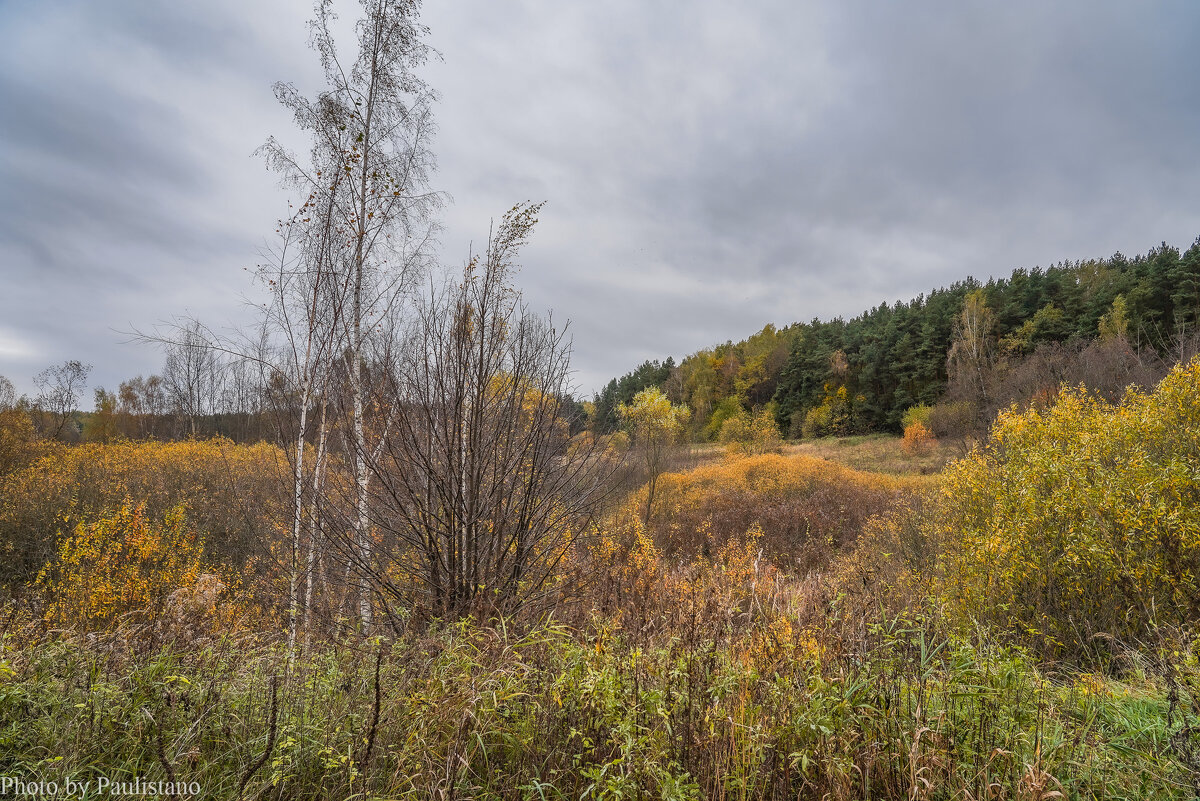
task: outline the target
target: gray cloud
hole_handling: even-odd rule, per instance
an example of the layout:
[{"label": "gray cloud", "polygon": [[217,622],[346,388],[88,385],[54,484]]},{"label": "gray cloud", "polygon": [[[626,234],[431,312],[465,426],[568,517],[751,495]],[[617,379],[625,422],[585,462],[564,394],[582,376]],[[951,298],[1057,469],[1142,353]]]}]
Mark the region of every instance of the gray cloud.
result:
[{"label": "gray cloud", "polygon": [[[678,356],[773,323],[845,315],[957,280],[1069,259],[1141,251],[1162,240],[1185,247],[1200,231],[1200,78],[1188,65],[1200,11],[1191,3],[959,3],[773,2],[672,4],[651,0],[585,4],[466,1],[426,6],[425,19],[445,60],[427,66],[425,77],[440,91],[437,186],[456,198],[445,214],[444,262],[456,266],[486,236],[488,220],[521,199],[549,200],[519,276],[530,304],[572,320],[579,384],[589,390],[649,357]],[[220,324],[246,319],[240,296],[251,289],[244,272],[287,203],[252,151],[271,133],[304,147],[269,92],[272,80],[292,80],[309,93],[319,87],[319,71],[306,43],[306,9],[291,2],[150,4],[127,2],[4,5],[0,14],[0,372],[21,383],[47,363],[79,357],[97,364],[96,384],[156,369],[159,355],[120,343],[112,328],[148,324],[187,310]]]}]

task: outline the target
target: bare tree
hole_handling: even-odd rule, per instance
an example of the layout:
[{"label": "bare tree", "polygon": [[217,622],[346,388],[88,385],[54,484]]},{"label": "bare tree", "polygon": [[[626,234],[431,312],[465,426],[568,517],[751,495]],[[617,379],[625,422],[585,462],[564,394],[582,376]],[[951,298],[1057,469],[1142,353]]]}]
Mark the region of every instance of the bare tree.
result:
[{"label": "bare tree", "polygon": [[167,412],[167,402],[162,378],[156,374],[145,378],[139,376],[120,383],[117,395],[119,412],[129,421],[129,429],[124,433],[141,438],[161,435],[163,418]]},{"label": "bare tree", "polygon": [[178,328],[178,338],[165,344],[166,358],[163,373],[163,381],[171,410],[187,421],[191,436],[197,436],[199,421],[214,412],[221,390],[223,366],[218,345],[207,329],[196,320]]},{"label": "bare tree", "polygon": [[988,306],[982,289],[976,289],[967,294],[961,311],[955,320],[953,340],[947,358],[948,383],[947,397],[965,407],[974,427],[987,424],[985,409],[989,401],[988,377],[995,361],[994,314]]},{"label": "bare tree", "polygon": [[[280,244],[269,263],[260,266],[259,276],[269,293],[270,303],[264,304],[258,363],[271,369],[268,397],[274,404],[281,437],[292,468],[291,506],[292,510],[289,573],[289,648],[295,647],[301,616],[302,540],[306,500],[306,444],[311,435],[311,411],[319,402],[321,413],[317,437],[321,446],[312,475],[310,513],[317,513],[315,497],[320,490],[327,426],[325,395],[332,388],[339,322],[346,302],[345,281],[340,281],[336,265],[338,242],[332,210],[335,195],[329,194],[323,208],[312,209],[307,202],[291,219],[279,223]],[[315,521],[309,541],[308,570],[316,560]],[[303,609],[306,615],[311,602],[312,576],[308,576]]]},{"label": "bare tree", "polygon": [[[328,86],[314,101],[304,97],[291,84],[276,84],[276,96],[294,113],[298,126],[312,134],[311,160],[302,162],[271,138],[263,149],[269,164],[306,195],[300,220],[324,226],[337,240],[327,260],[346,301],[331,318],[336,322],[349,396],[349,432],[356,497],[353,524],[361,564],[371,562],[368,453],[373,449],[366,436],[372,426],[364,366],[372,350],[387,352],[373,341],[390,331],[403,294],[422,265],[434,231],[431,214],[441,199],[427,188],[434,159],[428,143],[433,131],[431,106],[436,95],[413,73],[433,53],[423,40],[426,31],[418,22],[419,3],[414,0],[359,0],[366,16],[357,23],[358,54],[350,65],[341,58],[332,33],[333,12],[330,0],[318,0],[310,38],[320,57]],[[360,588],[359,613],[363,629],[370,628],[372,615],[369,587],[364,575]]]},{"label": "bare tree", "polygon": [[483,259],[470,259],[462,279],[424,303],[404,350],[386,375],[394,397],[392,425],[378,452],[369,455],[381,549],[370,569],[376,588],[394,601],[419,604],[439,615],[459,614],[480,607],[502,613],[546,597],[559,563],[588,523],[607,487],[598,449],[571,443],[565,398],[569,395],[569,346],[563,330],[529,313],[509,282],[515,256],[536,221],[539,204],[512,208],[491,237]]},{"label": "bare tree", "polygon": [[259,366],[254,360],[243,358],[232,358],[226,366],[224,386],[220,407],[222,412],[232,416],[235,421],[228,434],[237,441],[244,442],[263,435],[261,423],[263,408],[262,403],[263,397]]},{"label": "bare tree", "polygon": [[61,437],[67,423],[72,417],[79,401],[80,394],[85,387],[88,375],[92,369],[90,364],[85,364],[77,360],[69,360],[60,365],[47,368],[34,376],[34,382],[39,391],[36,404],[39,409],[50,415],[53,428],[52,435],[55,439]]},{"label": "bare tree", "polygon": [[17,401],[17,396],[15,387],[11,381],[6,377],[0,374],[0,411],[14,407]]}]

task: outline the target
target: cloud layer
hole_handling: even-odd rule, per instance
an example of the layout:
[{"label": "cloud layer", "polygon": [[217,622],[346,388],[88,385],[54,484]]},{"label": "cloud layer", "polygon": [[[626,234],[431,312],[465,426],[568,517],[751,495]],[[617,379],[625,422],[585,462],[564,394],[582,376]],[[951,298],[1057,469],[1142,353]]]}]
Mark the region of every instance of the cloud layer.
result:
[{"label": "cloud layer", "polygon": [[[670,4],[654,0],[586,4],[464,1],[426,5],[424,18],[444,59],[427,67],[425,78],[440,91],[437,186],[456,199],[445,213],[444,262],[454,266],[486,236],[488,221],[519,200],[548,200],[519,279],[531,305],[572,321],[579,385],[588,391],[647,357],[684,354],[772,323],[844,315],[956,280],[1069,259],[1142,251],[1162,240],[1186,247],[1200,231],[1200,75],[1188,65],[1200,11],[1193,3],[959,3],[771,2]],[[292,2],[151,4],[126,0],[0,6],[0,371],[28,390],[31,375],[47,364],[77,357],[95,364],[94,385],[157,369],[161,357],[113,332],[190,312],[219,326],[248,320],[243,295],[252,289],[247,273],[287,200],[253,152],[272,133],[303,147],[269,90],[273,80],[288,80],[313,93],[320,73],[306,44],[305,9]]]}]

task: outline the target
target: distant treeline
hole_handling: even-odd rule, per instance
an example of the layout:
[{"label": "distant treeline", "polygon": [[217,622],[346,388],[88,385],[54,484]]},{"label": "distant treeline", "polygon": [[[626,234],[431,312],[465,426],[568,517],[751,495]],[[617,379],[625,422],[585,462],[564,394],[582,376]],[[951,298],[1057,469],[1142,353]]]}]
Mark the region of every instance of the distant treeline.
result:
[{"label": "distant treeline", "polygon": [[[70,444],[132,440],[183,441],[220,437],[239,443],[271,442],[280,443],[295,437],[293,420],[299,413],[298,397],[281,386],[277,376],[263,375],[252,363],[195,346],[169,346],[162,373],[122,381],[115,392],[98,386],[93,390],[94,410],[81,410],[91,366],[75,360],[43,370],[33,380],[41,391],[37,396],[18,396],[11,381],[0,375],[0,474],[4,473],[5,455],[11,449],[14,424],[24,432],[18,439],[56,441]],[[560,396],[558,409],[572,435],[587,429],[585,406],[571,396]],[[320,414],[314,403],[309,410],[314,415]],[[346,404],[343,398],[333,398],[335,404]]]},{"label": "distant treeline", "polygon": [[[697,438],[713,438],[728,417],[769,404],[782,431],[789,436],[901,430],[904,412],[914,406],[935,404],[946,399],[949,385],[955,402],[973,404],[975,414],[1004,400],[988,395],[1031,357],[1062,363],[1068,351],[1077,357],[1102,339],[1110,343],[1105,358],[1123,360],[1121,368],[1133,378],[1148,361],[1175,360],[1194,343],[1200,315],[1200,238],[1184,253],[1166,243],[1132,259],[1119,253],[1107,259],[1060,263],[1049,268],[1015,269],[1008,279],[993,279],[984,284],[971,277],[907,302],[883,303],[850,320],[814,320],[777,329],[771,324],[742,342],[730,342],[690,355],[680,363],[649,361],[610,383],[595,397],[592,426],[600,434],[617,428],[617,408],[647,386],[660,386],[675,401],[692,408],[692,434]],[[1078,371],[1055,369],[1048,374],[1069,380]]]}]

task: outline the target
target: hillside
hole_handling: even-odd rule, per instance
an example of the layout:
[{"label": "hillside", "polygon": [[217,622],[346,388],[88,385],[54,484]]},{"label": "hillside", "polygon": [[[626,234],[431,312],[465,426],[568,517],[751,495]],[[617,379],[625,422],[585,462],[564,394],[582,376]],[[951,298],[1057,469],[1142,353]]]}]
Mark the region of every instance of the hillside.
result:
[{"label": "hillside", "polygon": [[[691,433],[697,439],[714,439],[726,418],[771,403],[780,431],[789,436],[900,431],[903,412],[915,405],[932,405],[951,395],[971,394],[965,374],[974,371],[999,384],[1039,352],[1044,359],[1054,345],[1081,353],[1094,340],[1120,338],[1129,346],[1106,355],[1119,361],[1143,383],[1162,377],[1161,357],[1173,362],[1188,354],[1200,317],[1200,238],[1183,252],[1165,243],[1131,259],[1119,253],[1107,259],[1065,262],[1043,269],[1015,269],[1008,278],[981,283],[971,277],[904,302],[882,303],[850,320],[814,320],[778,328],[771,324],[741,342],[729,342],[693,353],[682,360],[648,361],[624,376],[613,379],[594,399],[593,429],[604,434],[617,428],[616,407],[647,386],[657,386],[692,410]],[[956,342],[965,343],[975,325],[980,355],[971,364],[951,357]],[[975,398],[981,407],[1018,399],[1028,388],[1007,387],[1004,398]],[[994,408],[978,408],[973,416],[989,420]],[[806,433],[805,423],[815,409],[818,413]],[[1060,352],[1058,362],[1071,358]]]}]

